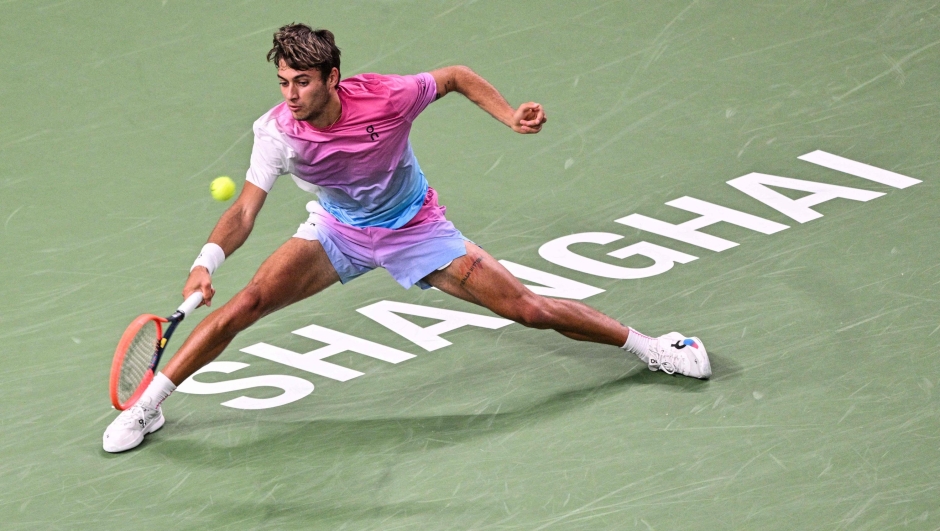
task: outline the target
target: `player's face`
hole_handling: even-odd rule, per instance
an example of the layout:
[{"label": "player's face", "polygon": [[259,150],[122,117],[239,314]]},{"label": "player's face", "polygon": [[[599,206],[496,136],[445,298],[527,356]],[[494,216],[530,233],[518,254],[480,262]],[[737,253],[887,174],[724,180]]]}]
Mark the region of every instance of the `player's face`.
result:
[{"label": "player's face", "polygon": [[316,70],[294,70],[281,61],[278,70],[278,77],[281,91],[294,119],[302,121],[317,122],[324,114],[331,100],[332,92],[335,92],[334,86],[334,74],[339,77],[335,68],[326,81],[324,81],[320,72]]}]

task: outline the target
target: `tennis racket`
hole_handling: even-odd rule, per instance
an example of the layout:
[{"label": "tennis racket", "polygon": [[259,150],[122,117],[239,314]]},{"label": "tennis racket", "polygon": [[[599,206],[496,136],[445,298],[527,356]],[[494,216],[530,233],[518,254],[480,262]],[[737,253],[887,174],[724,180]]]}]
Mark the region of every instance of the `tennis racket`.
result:
[{"label": "tennis racket", "polygon": [[[134,319],[122,335],[114,354],[110,377],[110,396],[113,406],[119,410],[124,410],[134,405],[152,380],[161,356],[171,336],[178,324],[203,301],[203,292],[197,291],[189,296],[170,317],[165,318],[150,314],[141,315]],[[168,323],[165,332],[163,325]]]}]

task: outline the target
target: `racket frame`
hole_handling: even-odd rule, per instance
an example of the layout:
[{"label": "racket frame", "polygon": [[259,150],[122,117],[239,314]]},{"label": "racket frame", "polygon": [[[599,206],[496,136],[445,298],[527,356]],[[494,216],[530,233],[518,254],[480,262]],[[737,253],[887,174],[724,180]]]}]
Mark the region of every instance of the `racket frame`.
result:
[{"label": "racket frame", "polygon": [[[134,405],[152,380],[154,376],[161,357],[169,340],[179,323],[203,301],[203,296],[201,292],[195,292],[190,295],[171,316],[165,318],[150,314],[143,314],[134,319],[125,331],[119,341],[114,354],[109,382],[109,388],[112,405],[119,410],[124,410]],[[152,320],[155,324],[157,331],[157,343],[149,366],[135,392],[122,404],[118,397],[118,392],[121,370],[127,350],[130,344],[142,327]],[[169,323],[164,334],[163,330],[163,323]]]},{"label": "racket frame", "polygon": [[[124,410],[136,403],[154,377],[160,359],[173,332],[186,315],[182,312],[178,311],[171,316],[166,318],[151,314],[143,314],[134,319],[125,331],[119,341],[113,358],[109,384],[112,405],[119,410]],[[142,327],[152,321],[156,325],[157,333],[157,344],[148,369],[133,394],[123,404],[119,399],[118,392],[120,377],[125,355],[130,344]],[[163,330],[163,323],[169,323],[164,334]]]}]

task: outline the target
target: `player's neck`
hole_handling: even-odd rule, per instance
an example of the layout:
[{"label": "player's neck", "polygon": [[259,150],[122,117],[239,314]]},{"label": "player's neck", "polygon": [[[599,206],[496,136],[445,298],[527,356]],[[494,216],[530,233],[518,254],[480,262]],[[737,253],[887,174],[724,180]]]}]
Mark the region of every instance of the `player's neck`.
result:
[{"label": "player's neck", "polygon": [[342,115],[342,104],[338,94],[334,91],[323,112],[316,117],[306,122],[317,129],[328,129],[338,122]]}]

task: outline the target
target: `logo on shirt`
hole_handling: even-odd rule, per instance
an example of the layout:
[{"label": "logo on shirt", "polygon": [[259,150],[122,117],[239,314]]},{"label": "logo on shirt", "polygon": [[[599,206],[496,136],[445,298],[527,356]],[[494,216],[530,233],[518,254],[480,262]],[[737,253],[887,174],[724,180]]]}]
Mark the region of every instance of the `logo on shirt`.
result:
[{"label": "logo on shirt", "polygon": [[379,133],[375,132],[375,127],[371,125],[366,128],[366,131],[370,136],[371,141],[376,141],[379,137]]}]

